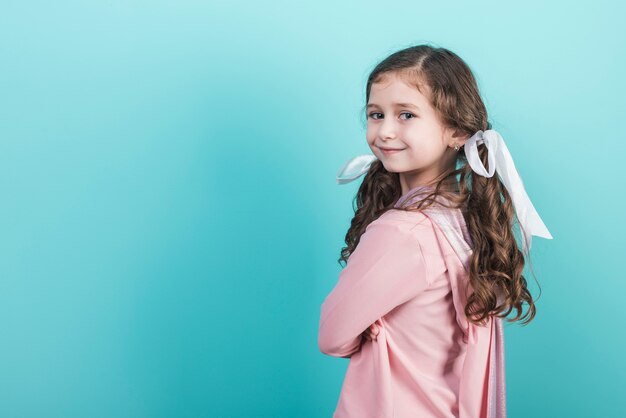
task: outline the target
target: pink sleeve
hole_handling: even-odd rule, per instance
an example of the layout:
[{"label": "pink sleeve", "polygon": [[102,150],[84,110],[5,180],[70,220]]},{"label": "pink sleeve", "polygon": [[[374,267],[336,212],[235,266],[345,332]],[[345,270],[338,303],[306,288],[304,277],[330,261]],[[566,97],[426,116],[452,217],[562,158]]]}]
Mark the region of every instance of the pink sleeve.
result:
[{"label": "pink sleeve", "polygon": [[341,271],[337,284],[322,304],[318,338],[319,349],[326,354],[337,357],[349,357],[360,349],[361,335],[370,325],[396,307],[414,297],[429,286],[428,268],[416,232],[409,223],[394,222],[393,217],[384,215],[371,223],[361,237],[359,243],[349,258],[345,268]]}]

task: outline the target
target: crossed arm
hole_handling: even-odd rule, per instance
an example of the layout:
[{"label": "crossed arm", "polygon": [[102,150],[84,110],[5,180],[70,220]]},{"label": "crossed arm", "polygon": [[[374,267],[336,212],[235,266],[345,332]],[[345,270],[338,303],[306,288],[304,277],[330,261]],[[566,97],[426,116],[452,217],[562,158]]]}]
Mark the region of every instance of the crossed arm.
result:
[{"label": "crossed arm", "polygon": [[428,269],[417,234],[405,225],[380,218],[369,225],[339,276],[338,283],[322,303],[318,337],[318,345],[321,352],[334,357],[349,357],[360,350],[363,332],[373,323],[396,307],[411,299],[428,287]]}]

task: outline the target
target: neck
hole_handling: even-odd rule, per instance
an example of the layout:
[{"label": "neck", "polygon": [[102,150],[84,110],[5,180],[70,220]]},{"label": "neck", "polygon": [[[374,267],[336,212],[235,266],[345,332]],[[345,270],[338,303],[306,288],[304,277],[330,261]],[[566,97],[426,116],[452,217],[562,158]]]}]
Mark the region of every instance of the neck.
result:
[{"label": "neck", "polygon": [[[405,182],[401,176],[400,179],[402,196],[403,195],[414,189],[422,187],[435,187],[436,183],[435,181],[419,183],[420,182],[412,183]],[[459,189],[459,184],[455,177],[449,178],[444,181],[441,188],[445,191],[449,191],[454,193],[458,193]]]}]

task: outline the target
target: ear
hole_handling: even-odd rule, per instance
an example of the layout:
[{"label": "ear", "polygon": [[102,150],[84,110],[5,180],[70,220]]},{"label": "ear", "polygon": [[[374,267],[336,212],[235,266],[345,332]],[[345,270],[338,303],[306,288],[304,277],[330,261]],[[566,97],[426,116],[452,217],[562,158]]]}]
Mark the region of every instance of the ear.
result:
[{"label": "ear", "polygon": [[456,129],[458,130],[454,130],[451,139],[452,137],[452,142],[451,146],[453,147],[456,143],[460,146],[466,145],[465,144],[465,143],[471,136],[467,134],[462,132],[463,131]]}]

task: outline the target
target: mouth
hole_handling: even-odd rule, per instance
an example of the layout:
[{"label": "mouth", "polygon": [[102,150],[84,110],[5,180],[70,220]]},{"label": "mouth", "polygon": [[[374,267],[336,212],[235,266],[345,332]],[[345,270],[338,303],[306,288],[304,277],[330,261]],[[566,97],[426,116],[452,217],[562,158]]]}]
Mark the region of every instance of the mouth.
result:
[{"label": "mouth", "polygon": [[404,150],[404,148],[400,149],[394,148],[387,148],[379,147],[379,148],[383,153],[385,155],[391,155],[399,152],[403,150]]}]

